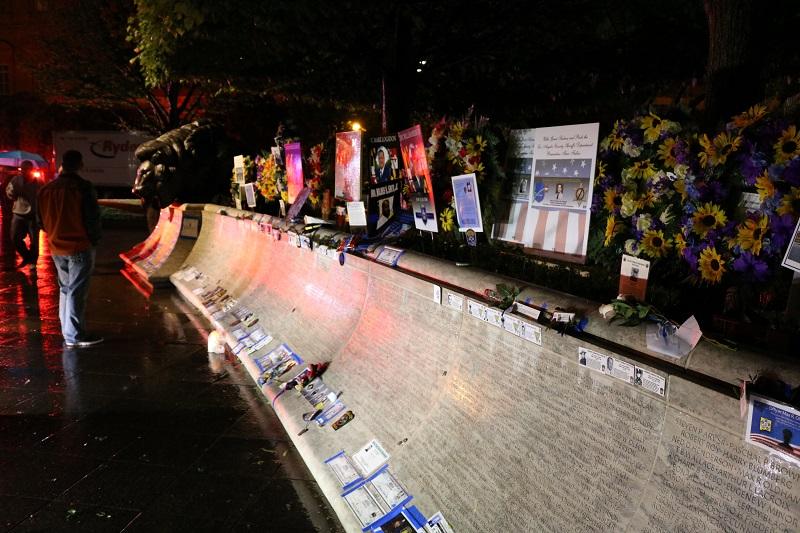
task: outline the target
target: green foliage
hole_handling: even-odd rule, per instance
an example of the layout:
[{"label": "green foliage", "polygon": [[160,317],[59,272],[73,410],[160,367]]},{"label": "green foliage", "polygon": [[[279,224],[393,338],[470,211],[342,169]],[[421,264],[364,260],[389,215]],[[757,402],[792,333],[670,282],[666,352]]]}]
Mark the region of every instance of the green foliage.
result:
[{"label": "green foliage", "polygon": [[610,321],[611,322],[618,320],[622,321],[621,326],[636,326],[646,320],[662,322],[667,322],[667,319],[651,305],[634,301],[628,301],[620,299],[615,299],[611,304],[613,307],[615,314]]},{"label": "green foliage", "polygon": [[496,287],[497,296],[501,299],[500,306],[503,310],[514,304],[516,297],[521,293],[521,288],[507,285],[505,284],[497,284]]}]

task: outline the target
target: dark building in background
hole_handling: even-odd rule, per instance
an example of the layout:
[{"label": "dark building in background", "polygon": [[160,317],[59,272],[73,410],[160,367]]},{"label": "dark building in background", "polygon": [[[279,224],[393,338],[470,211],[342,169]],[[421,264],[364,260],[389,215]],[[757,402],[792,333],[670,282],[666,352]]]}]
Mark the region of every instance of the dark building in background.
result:
[{"label": "dark building in background", "polygon": [[51,149],[51,132],[56,118],[50,106],[41,95],[36,73],[37,67],[43,63],[44,52],[42,40],[52,22],[48,15],[52,0],[5,0],[2,4],[2,16],[0,20],[0,149],[22,149],[48,156]]}]

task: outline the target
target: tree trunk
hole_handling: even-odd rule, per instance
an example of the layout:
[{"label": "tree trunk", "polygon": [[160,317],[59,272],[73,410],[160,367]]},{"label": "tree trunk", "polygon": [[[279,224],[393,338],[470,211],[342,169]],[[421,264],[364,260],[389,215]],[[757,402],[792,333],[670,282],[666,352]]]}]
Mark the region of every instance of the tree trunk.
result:
[{"label": "tree trunk", "polygon": [[747,107],[762,99],[763,93],[760,82],[760,73],[755,61],[753,52],[754,30],[758,27],[753,18],[755,13],[753,0],[703,0],[708,23],[709,45],[706,73],[706,97],[705,101],[707,124],[712,125],[742,111]]}]

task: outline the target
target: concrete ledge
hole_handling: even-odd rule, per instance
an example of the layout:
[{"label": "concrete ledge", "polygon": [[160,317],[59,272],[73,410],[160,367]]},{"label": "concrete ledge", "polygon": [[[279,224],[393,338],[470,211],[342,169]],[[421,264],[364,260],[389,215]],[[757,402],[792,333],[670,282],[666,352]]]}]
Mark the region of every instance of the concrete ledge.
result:
[{"label": "concrete ledge", "polygon": [[200,231],[201,215],[204,204],[186,204],[179,206],[171,206],[161,210],[158,223],[146,240],[127,251],[118,255],[144,286],[150,288],[169,285],[169,276],[179,268],[189,254]]},{"label": "concrete ledge", "polygon": [[[798,382],[798,366],[757,353],[733,352],[702,341],[692,354],[675,362],[646,350],[643,328],[623,328],[605,323],[597,313],[597,304],[542,287],[524,286],[523,295],[540,304],[583,312],[591,319],[585,336],[569,336],[541,327],[541,346],[467,313],[466,300],[481,303],[481,293],[501,283],[523,286],[520,282],[408,252],[399,259],[397,270],[372,261],[380,249],[362,258],[348,254],[342,267],[334,254],[291,245],[285,232],[302,228],[265,216],[207,204],[199,238],[180,271],[170,277],[180,293],[230,338],[232,331],[230,316],[212,317],[197,294],[221,286],[260,319],[257,325],[276,338],[256,356],[285,342],[307,362],[331,361],[325,380],[355,414],[355,419],[339,431],[323,426],[298,436],[308,404],[294,392],[279,397],[275,410],[348,531],[360,530],[333,477],[321,461],[343,449],[351,453],[374,437],[393,455],[389,466],[414,497],[413,503],[427,516],[441,509],[457,531],[748,531],[797,531],[800,527],[800,467],[743,442],[744,422],[739,416],[739,403],[727,389],[738,385],[738,379],[765,368],[778,369],[786,381]],[[663,396],[578,364],[578,349],[587,348],[654,373],[666,380]],[[456,310],[433,300],[437,285],[445,302],[448,294],[464,297],[464,308]],[[255,378],[258,373],[249,355],[242,361]],[[264,385],[263,392],[272,400],[278,390]],[[319,230],[317,237],[330,238],[335,234]],[[703,386],[702,375],[717,386]],[[517,316],[531,329],[534,321]],[[191,266],[198,275],[183,276]]]}]

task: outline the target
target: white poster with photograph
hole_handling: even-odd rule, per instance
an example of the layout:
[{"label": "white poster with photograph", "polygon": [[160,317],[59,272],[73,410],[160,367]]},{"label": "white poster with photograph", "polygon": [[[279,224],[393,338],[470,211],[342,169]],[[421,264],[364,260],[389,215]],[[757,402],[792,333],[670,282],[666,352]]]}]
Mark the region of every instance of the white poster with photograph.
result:
[{"label": "white poster with photograph", "polygon": [[509,143],[506,162],[506,171],[512,182],[512,189],[505,205],[501,210],[498,222],[494,227],[494,234],[497,239],[529,246],[532,238],[535,218],[528,216],[530,210],[529,202],[532,179],[533,152],[535,144],[536,129],[511,130],[509,137]]},{"label": "white poster with photograph", "polygon": [[785,267],[800,273],[800,221],[799,219],[797,225],[795,228],[794,233],[785,254],[782,264]]},{"label": "white poster with photograph", "polygon": [[464,232],[471,229],[477,232],[483,232],[482,219],[476,175],[472,173],[464,175],[456,176],[451,177],[453,190],[457,220],[459,227],[459,231]]},{"label": "white poster with photograph", "polygon": [[245,172],[244,155],[238,155],[233,157],[234,168],[235,182],[241,184],[245,184]]},{"label": "white poster with photograph", "polygon": [[529,204],[532,211],[526,216],[533,216],[536,220],[529,243],[532,248],[573,257],[572,261],[585,261],[588,242],[590,212],[598,143],[599,123],[573,125],[542,128],[537,128],[532,167],[532,185],[530,189]]}]

